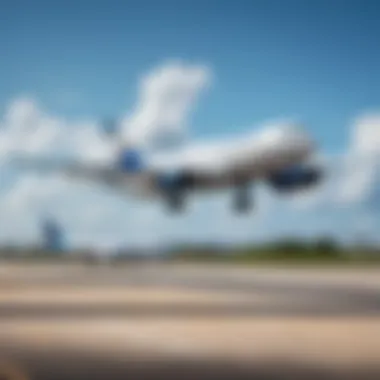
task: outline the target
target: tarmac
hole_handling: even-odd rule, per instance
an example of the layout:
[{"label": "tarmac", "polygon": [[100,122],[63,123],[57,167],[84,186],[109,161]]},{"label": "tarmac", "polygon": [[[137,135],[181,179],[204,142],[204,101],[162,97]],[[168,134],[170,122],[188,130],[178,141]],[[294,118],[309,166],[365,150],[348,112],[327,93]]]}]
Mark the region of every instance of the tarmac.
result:
[{"label": "tarmac", "polygon": [[115,265],[47,264],[13,264],[0,262],[0,380],[27,379],[149,379],[164,378],[185,379],[253,379],[380,379],[380,268],[276,267],[272,266],[244,267],[234,265],[143,263]]}]

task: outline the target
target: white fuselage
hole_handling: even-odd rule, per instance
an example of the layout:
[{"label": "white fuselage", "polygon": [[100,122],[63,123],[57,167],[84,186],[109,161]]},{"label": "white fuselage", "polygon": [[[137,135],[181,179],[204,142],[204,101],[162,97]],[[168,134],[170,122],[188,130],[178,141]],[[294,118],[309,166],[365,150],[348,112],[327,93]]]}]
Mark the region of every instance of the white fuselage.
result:
[{"label": "white fuselage", "polygon": [[183,170],[193,171],[209,179],[200,190],[216,189],[231,186],[237,176],[243,176],[248,181],[260,180],[274,172],[296,164],[304,163],[314,151],[314,143],[303,129],[293,127],[282,129],[271,129],[238,139],[219,142],[206,143],[185,147],[171,152],[151,154],[147,158],[147,170],[134,174],[126,174],[122,185],[129,192],[136,196],[145,198],[158,195],[159,193],[150,174],[155,172],[168,173]]}]

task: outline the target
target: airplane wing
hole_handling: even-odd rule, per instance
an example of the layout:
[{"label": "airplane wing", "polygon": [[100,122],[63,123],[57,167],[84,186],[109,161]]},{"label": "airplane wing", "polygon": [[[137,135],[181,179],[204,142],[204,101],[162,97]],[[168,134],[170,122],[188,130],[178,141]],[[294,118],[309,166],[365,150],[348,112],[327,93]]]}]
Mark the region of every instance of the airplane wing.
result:
[{"label": "airplane wing", "polygon": [[26,170],[43,174],[52,174],[57,173],[78,179],[88,180],[107,183],[112,183],[118,180],[121,175],[109,165],[103,165],[87,163],[72,159],[68,160],[47,158],[45,157],[37,157],[13,156],[8,159],[9,166],[17,170]]},{"label": "airplane wing", "polygon": [[231,183],[238,172],[237,167],[238,161],[237,156],[238,150],[230,144],[219,144],[214,146],[207,144],[196,146],[191,146],[187,149],[180,150],[178,153],[158,155],[151,160],[151,168],[153,172],[163,184],[172,185],[176,184],[195,189],[204,190],[221,188]]},{"label": "airplane wing", "polygon": [[152,179],[160,175],[148,168],[135,179],[133,172],[130,178],[128,171],[127,173],[111,163],[87,162],[72,159],[68,160],[47,158],[45,157],[15,156],[8,159],[8,165],[17,170],[26,170],[30,172],[45,174],[54,174],[65,175],[66,177],[85,182],[92,182],[122,194],[133,194],[140,198],[148,198],[156,195],[152,186]]}]

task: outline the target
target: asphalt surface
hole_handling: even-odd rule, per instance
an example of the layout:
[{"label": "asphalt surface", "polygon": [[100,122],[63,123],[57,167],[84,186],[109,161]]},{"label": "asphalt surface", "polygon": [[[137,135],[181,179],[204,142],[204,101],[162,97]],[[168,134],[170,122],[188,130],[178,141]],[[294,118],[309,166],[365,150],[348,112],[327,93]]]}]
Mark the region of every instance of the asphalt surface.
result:
[{"label": "asphalt surface", "polygon": [[23,379],[151,379],[162,378],[187,379],[267,378],[276,379],[380,379],[380,270],[376,268],[327,269],[285,268],[245,268],[209,265],[142,264],[107,266],[21,264],[15,265],[0,263],[0,380]]}]

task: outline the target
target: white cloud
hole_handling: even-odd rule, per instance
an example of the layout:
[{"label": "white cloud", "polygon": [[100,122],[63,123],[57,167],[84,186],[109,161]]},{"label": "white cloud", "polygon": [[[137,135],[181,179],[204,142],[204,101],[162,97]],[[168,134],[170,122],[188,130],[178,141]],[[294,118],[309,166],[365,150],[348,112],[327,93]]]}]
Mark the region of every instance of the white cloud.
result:
[{"label": "white cloud", "polygon": [[367,113],[358,117],[355,121],[353,125],[353,130],[351,144],[351,149],[356,152],[360,153],[369,154],[380,154],[380,113]]},{"label": "white cloud", "polygon": [[361,202],[367,198],[376,182],[376,163],[375,159],[371,157],[352,154],[351,156],[348,156],[343,165],[343,178],[336,188],[337,192],[336,197],[337,201],[344,204]]},{"label": "white cloud", "polygon": [[29,97],[24,97],[12,101],[8,106],[0,131],[0,157],[3,161],[14,153],[25,153],[33,155],[52,157],[62,156],[71,157],[78,157],[90,159],[104,159],[109,157],[112,148],[99,132],[94,122],[89,122],[71,123],[57,117],[51,116],[43,110],[35,100]]},{"label": "white cloud", "polygon": [[348,207],[361,204],[369,197],[375,187],[379,186],[378,177],[380,170],[380,114],[373,113],[371,114],[364,114],[354,119],[351,125],[351,137],[349,146],[341,152],[331,155],[326,155],[323,151],[321,156],[315,161],[324,168],[325,177],[321,185],[314,190],[306,192],[300,196],[295,197],[292,203],[297,209],[306,210],[315,209],[323,205],[331,207]]},{"label": "white cloud", "polygon": [[380,114],[373,113],[359,116],[354,122],[352,126],[351,144],[344,157],[342,165],[343,177],[336,189],[336,198],[338,202],[347,203],[355,203],[364,201],[372,191],[373,187],[377,185],[377,174],[379,170],[380,150]]}]

